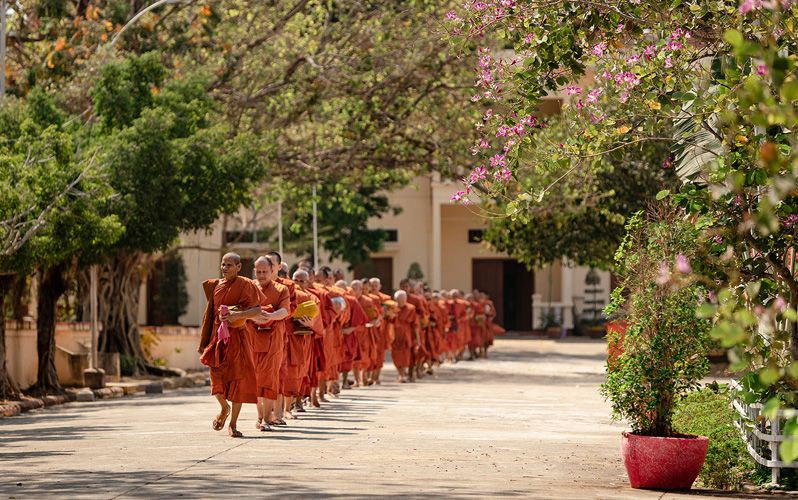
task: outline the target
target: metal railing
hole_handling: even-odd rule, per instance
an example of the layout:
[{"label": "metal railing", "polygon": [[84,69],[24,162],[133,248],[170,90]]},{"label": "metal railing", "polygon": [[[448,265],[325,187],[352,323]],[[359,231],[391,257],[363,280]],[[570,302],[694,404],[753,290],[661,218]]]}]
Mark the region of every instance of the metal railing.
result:
[{"label": "metal railing", "polygon": [[[758,463],[764,467],[771,469],[771,485],[779,485],[781,468],[798,468],[798,462],[789,463],[779,460],[779,443],[793,438],[781,434],[781,420],[787,418],[787,412],[778,410],[775,418],[771,419],[761,414],[762,405],[758,403],[746,404],[736,393],[744,388],[735,380],[731,380],[730,385],[733,391],[732,405],[737,412],[739,416],[735,424],[740,431],[745,441],[750,456]],[[790,410],[790,415],[794,415],[794,410]]]}]

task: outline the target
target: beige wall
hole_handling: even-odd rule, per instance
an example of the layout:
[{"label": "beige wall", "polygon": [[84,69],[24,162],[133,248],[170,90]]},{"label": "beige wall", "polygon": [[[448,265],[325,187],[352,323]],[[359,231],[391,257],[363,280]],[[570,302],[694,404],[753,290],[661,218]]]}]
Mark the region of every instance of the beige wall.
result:
[{"label": "beige wall", "polygon": [[398,243],[386,243],[383,251],[376,253],[373,257],[391,257],[393,261],[393,283],[396,288],[400,280],[406,277],[410,266],[414,262],[418,262],[426,280],[431,276],[431,251],[432,223],[431,200],[431,182],[429,176],[422,176],[415,179],[412,184],[389,194],[389,203],[393,206],[399,206],[404,210],[398,215],[388,214],[380,218],[372,218],[369,222],[369,228],[394,229],[398,230]]},{"label": "beige wall", "polygon": [[505,258],[505,255],[488,249],[483,243],[468,243],[468,230],[486,228],[485,221],[477,215],[467,206],[452,204],[440,206],[441,216],[441,282],[440,287],[447,289],[457,288],[464,291],[470,291],[473,287],[472,261],[476,258]]}]

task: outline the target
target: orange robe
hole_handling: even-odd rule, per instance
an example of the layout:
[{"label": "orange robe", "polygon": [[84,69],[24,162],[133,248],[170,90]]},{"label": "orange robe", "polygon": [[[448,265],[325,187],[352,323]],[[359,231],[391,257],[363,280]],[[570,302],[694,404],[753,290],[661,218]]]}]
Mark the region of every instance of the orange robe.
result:
[{"label": "orange robe", "polygon": [[[376,326],[365,326],[372,323],[373,319],[368,319],[367,325],[358,326],[354,332],[357,336],[360,353],[360,359],[352,363],[354,367],[360,369],[370,370],[375,363],[377,353],[376,336],[375,332]],[[366,309],[372,309],[376,311],[378,318],[381,314],[382,310],[381,304],[375,304],[372,298],[363,293],[358,300],[365,313]]]},{"label": "orange robe", "polygon": [[462,299],[455,299],[455,314],[458,327],[456,339],[456,348],[458,351],[466,348],[471,337],[470,320],[469,315],[470,303]]},{"label": "orange robe", "polygon": [[200,346],[203,352],[200,359],[210,367],[211,395],[223,394],[226,400],[237,403],[257,403],[254,358],[251,344],[245,325],[240,328],[229,327],[230,338],[227,344],[218,339],[218,330],[221,324],[219,317],[219,309],[221,305],[236,306],[242,311],[258,306],[265,298],[255,282],[240,276],[230,281],[210,280],[203,283],[208,303],[203,320],[202,330],[203,334]]},{"label": "orange robe", "polygon": [[434,355],[436,358],[448,351],[445,335],[450,326],[447,312],[444,301],[439,300],[432,300],[430,303],[431,318],[430,327],[434,335]]},{"label": "orange robe", "polygon": [[385,315],[382,303],[392,299],[388,295],[380,293],[375,294],[373,293],[369,295],[375,303],[379,304],[379,315],[381,319],[380,326],[375,330],[376,338],[376,350],[373,369],[378,369],[382,367],[384,363],[386,350],[390,348],[389,328],[390,324],[388,319]]},{"label": "orange robe", "polygon": [[398,368],[407,367],[411,366],[411,360],[412,351],[416,341],[415,336],[414,329],[420,328],[418,317],[416,313],[416,308],[408,302],[402,307],[397,309],[394,321],[395,337],[391,346],[391,355],[394,365]]},{"label": "orange robe", "polygon": [[277,277],[274,281],[288,288],[289,292],[290,302],[289,316],[283,322],[283,330],[284,334],[283,345],[283,358],[279,375],[279,393],[285,396],[284,385],[288,375],[288,352],[289,334],[288,332],[289,324],[293,324],[292,316],[296,310],[298,304],[296,294],[297,284],[291,280],[285,278]]},{"label": "orange robe", "polygon": [[449,327],[446,333],[446,347],[448,351],[453,351],[457,350],[457,336],[458,326],[455,301],[450,299],[445,302],[448,319]]},{"label": "orange robe", "polygon": [[[361,356],[359,347],[358,338],[355,332],[344,335],[344,354],[340,369],[343,371],[351,371],[354,361],[359,360]],[[353,327],[356,328],[366,324],[368,321],[366,314],[359,302],[353,295],[347,293],[343,296],[347,304],[346,308],[350,311],[348,321],[342,327],[347,328]]]},{"label": "orange robe", "polygon": [[[311,362],[312,342],[312,335],[295,335],[294,332],[299,329],[299,324],[291,320],[290,324],[286,322],[288,339],[287,348],[287,373],[281,394],[292,397],[301,395],[302,385],[309,382],[308,377]],[[296,295],[298,303],[309,301],[314,301],[321,312],[322,308],[317,297],[311,294],[303,291],[297,286]],[[311,329],[315,334],[323,331],[323,326],[321,313],[314,318],[314,323]]]},{"label": "orange robe", "polygon": [[429,322],[429,314],[428,305],[426,299],[422,296],[411,293],[408,293],[408,303],[412,304],[416,308],[416,312],[420,325],[420,345],[413,349],[411,362],[414,365],[420,364],[430,358],[431,354],[427,349],[427,342]]},{"label": "orange robe", "polygon": [[310,350],[310,359],[307,384],[303,384],[302,393],[303,396],[309,396],[311,391],[311,387],[318,387],[320,374],[326,369],[326,359],[324,351],[324,340],[328,327],[330,327],[335,318],[336,314],[328,288],[317,283],[309,288],[308,293],[314,296],[317,300],[317,304],[319,308],[322,327],[321,331],[314,333],[310,341],[311,345]]},{"label": "orange robe", "polygon": [[471,334],[471,338],[468,344],[469,349],[475,349],[483,346],[483,340],[486,323],[486,313],[483,305],[476,301],[471,301],[471,306],[473,311],[473,315],[470,321]]},{"label": "orange robe", "polygon": [[[282,365],[284,345],[284,320],[270,322],[266,324],[257,324],[251,321],[248,322],[248,332],[252,340],[255,359],[257,389],[258,397],[276,400],[279,393],[279,376]],[[269,309],[273,312],[282,309],[290,312],[291,307],[289,291],[287,287],[271,280],[265,287],[259,287],[265,298],[261,306]]]},{"label": "orange robe", "polygon": [[[342,323],[348,320],[349,312],[345,309],[335,317],[325,330],[324,343],[325,368],[319,376],[326,380],[335,380],[337,379],[343,357],[343,342]],[[330,298],[339,297],[344,298],[345,290],[334,286],[329,288]]]}]

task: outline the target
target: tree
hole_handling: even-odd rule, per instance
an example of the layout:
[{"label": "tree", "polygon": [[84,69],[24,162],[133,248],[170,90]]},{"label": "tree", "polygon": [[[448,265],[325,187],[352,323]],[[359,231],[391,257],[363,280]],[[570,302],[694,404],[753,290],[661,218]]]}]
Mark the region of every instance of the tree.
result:
[{"label": "tree", "polygon": [[[624,236],[627,219],[642,209],[663,189],[677,189],[678,179],[669,159],[670,150],[665,144],[652,142],[601,159],[595,171],[558,180],[563,173],[560,169],[553,172],[524,171],[517,174],[519,188],[529,190],[541,185],[550,186],[546,195],[546,203],[532,205],[523,218],[490,217],[482,240],[497,251],[506,252],[529,267],[539,269],[559,259],[566,258],[575,265],[604,268],[612,267],[615,253]],[[536,133],[535,140],[541,143],[561,143],[569,134],[567,121],[552,119],[546,128]],[[489,203],[482,208],[492,214],[504,214],[515,201],[510,197],[499,197],[500,203]]]},{"label": "tree", "polygon": [[224,212],[235,212],[241,204],[249,203],[252,185],[260,181],[263,171],[259,159],[260,150],[252,137],[245,134],[230,138],[228,127],[211,120],[215,106],[204,90],[206,83],[201,77],[164,81],[166,71],[157,54],[152,53],[104,66],[91,94],[98,123],[94,138],[102,147],[102,159],[107,168],[109,183],[118,196],[109,201],[103,213],[117,214],[125,232],[117,242],[107,247],[108,263],[101,268],[99,317],[103,324],[99,349],[108,352],[117,352],[135,357],[143,367],[143,356],[137,323],[139,286],[151,263],[152,253],[167,250],[176,240],[180,232],[207,228]]},{"label": "tree", "polygon": [[[679,190],[663,190],[656,198],[671,198],[701,231],[700,239],[708,261],[727,264],[721,274],[707,274],[704,281],[719,301],[702,307],[702,313],[717,320],[712,335],[728,347],[734,347],[739,367],[752,369],[746,388],[765,403],[771,418],[782,402],[796,404],[798,348],[798,283],[794,271],[794,241],[798,231],[798,196],[794,193],[798,177],[798,150],[795,143],[798,56],[797,6],[791,2],[669,2],[583,1],[539,3],[491,1],[466,4],[461,11],[449,14],[453,34],[467,38],[486,35],[510,38],[515,54],[501,61],[490,48],[480,49],[480,90],[474,99],[495,105],[486,115],[487,128],[508,150],[500,155],[510,177],[530,166],[545,171],[585,172],[594,169],[597,158],[651,141],[670,144],[684,183]],[[560,89],[573,97],[565,115],[576,133],[559,147],[544,146],[518,128],[541,99]],[[509,216],[525,220],[527,211],[545,199],[545,186],[539,186],[517,197]],[[682,262],[662,262],[663,280],[673,268],[697,269],[703,262]],[[780,447],[784,460],[798,459],[798,446]],[[478,180],[471,176],[463,197]],[[507,184],[490,188],[502,192]]]}]

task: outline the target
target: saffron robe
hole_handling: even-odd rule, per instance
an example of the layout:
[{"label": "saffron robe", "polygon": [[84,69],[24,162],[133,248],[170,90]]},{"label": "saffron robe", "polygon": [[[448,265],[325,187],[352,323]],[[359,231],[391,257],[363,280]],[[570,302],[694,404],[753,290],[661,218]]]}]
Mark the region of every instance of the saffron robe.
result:
[{"label": "saffron robe", "polygon": [[228,326],[230,337],[226,344],[218,338],[218,330],[221,324],[219,317],[219,309],[222,304],[231,307],[236,306],[242,311],[258,306],[265,298],[255,283],[247,278],[238,276],[232,280],[208,280],[202,283],[208,302],[203,320],[200,348],[203,352],[201,359],[205,362],[213,358],[208,364],[210,368],[211,395],[223,394],[226,400],[236,403],[253,403],[257,402],[254,358],[251,344],[245,325],[239,329]]},{"label": "saffron robe", "polygon": [[[284,319],[259,325],[252,321],[248,321],[248,331],[252,340],[255,357],[257,392],[259,397],[275,400],[279,394],[279,375],[283,360],[284,340]],[[291,307],[289,291],[287,287],[271,280],[265,287],[259,287],[266,299],[260,305],[269,308],[273,311],[284,309],[290,312]]]},{"label": "saffron robe", "polygon": [[395,336],[391,346],[391,355],[394,365],[398,368],[407,367],[411,366],[411,356],[412,350],[416,343],[415,333],[415,329],[420,328],[418,317],[416,313],[416,308],[408,302],[402,307],[397,309],[395,318],[393,320]]}]

